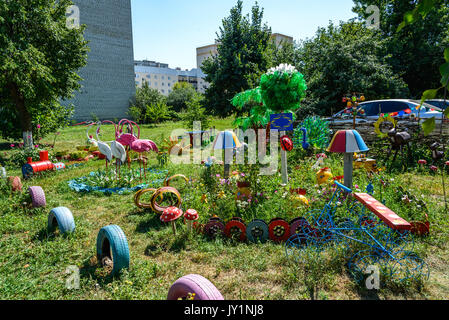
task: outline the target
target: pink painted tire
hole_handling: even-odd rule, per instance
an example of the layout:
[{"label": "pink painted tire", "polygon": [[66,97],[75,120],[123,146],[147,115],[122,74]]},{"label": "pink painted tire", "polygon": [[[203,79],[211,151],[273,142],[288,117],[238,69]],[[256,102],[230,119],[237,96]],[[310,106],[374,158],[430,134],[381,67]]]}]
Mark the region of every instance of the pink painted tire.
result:
[{"label": "pink painted tire", "polygon": [[37,186],[31,186],[33,187],[29,187],[28,191],[31,197],[32,203],[33,208],[45,207],[46,205],[46,200],[44,191],[41,187]]},{"label": "pink painted tire", "polygon": [[210,281],[203,277],[199,275],[195,274],[191,274],[183,277],[177,280],[170,288],[168,293],[167,300],[177,300],[181,298],[186,298],[191,293],[195,293],[194,300],[225,300],[219,291]]}]

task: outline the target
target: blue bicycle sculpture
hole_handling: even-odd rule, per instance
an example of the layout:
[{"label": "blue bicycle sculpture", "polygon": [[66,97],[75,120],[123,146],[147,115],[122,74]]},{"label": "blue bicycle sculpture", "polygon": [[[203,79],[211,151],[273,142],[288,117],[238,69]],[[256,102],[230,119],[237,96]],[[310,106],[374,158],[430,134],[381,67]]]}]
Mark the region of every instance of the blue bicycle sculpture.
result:
[{"label": "blue bicycle sculpture", "polygon": [[429,267],[413,250],[414,242],[410,231],[411,225],[368,194],[352,193],[352,190],[337,182],[335,182],[335,191],[329,201],[322,210],[309,211],[297,224],[296,232],[286,243],[286,256],[297,263],[303,263],[311,253],[320,254],[327,248],[334,245],[340,245],[344,249],[355,248],[357,253],[350,258],[347,265],[350,272],[357,282],[362,281],[369,266],[376,266],[383,274],[401,281],[409,279],[429,279]]}]

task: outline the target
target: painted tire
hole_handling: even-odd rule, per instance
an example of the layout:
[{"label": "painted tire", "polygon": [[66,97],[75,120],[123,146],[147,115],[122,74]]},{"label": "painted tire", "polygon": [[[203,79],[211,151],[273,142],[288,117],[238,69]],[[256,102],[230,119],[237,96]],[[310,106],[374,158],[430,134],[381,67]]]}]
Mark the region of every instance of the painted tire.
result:
[{"label": "painted tire", "polygon": [[179,178],[183,179],[186,183],[186,185],[189,181],[189,179],[185,176],[181,174],[177,174],[175,175],[170,177],[164,181],[164,185],[168,187],[170,187],[170,183],[171,181],[176,179]]},{"label": "painted tire", "polygon": [[142,189],[137,192],[134,197],[134,202],[137,207],[143,209],[152,209],[152,204],[150,203],[141,203],[140,200],[141,196],[146,193],[149,192],[153,192],[153,196],[157,189],[151,188],[149,189]]},{"label": "painted tire", "polygon": [[31,186],[33,187],[29,187],[28,191],[31,197],[32,202],[32,206],[35,208],[44,207],[46,206],[46,200],[44,190],[39,186]]},{"label": "painted tire", "polygon": [[122,269],[128,269],[130,260],[129,249],[126,237],[122,230],[119,226],[115,225],[111,225],[102,228],[99,232],[97,238],[97,242],[96,246],[97,250],[97,258],[99,262],[105,257],[109,257],[113,262],[113,269],[112,274],[115,275]]},{"label": "painted tire", "polygon": [[225,235],[229,238],[234,239],[238,238],[238,240],[242,242],[246,240],[246,225],[245,225],[243,220],[239,218],[232,218],[226,225],[224,231]]},{"label": "painted tire", "polygon": [[301,233],[302,228],[310,226],[310,225],[306,219],[302,218],[297,218],[293,220],[292,220],[290,224],[290,234],[291,236]]},{"label": "painted tire", "polygon": [[289,223],[282,219],[278,218],[276,218],[271,221],[269,225],[269,238],[273,241],[278,243],[287,241],[290,238],[291,232]]},{"label": "painted tire", "polygon": [[[180,194],[178,190],[172,187],[162,187],[155,192],[151,198],[151,205],[152,209],[155,213],[162,214],[164,210],[170,207],[175,207],[180,208],[182,203],[181,195]],[[175,204],[171,203],[170,205],[166,207],[162,206],[157,203],[158,198],[163,197],[164,196],[162,195],[166,193],[171,193],[175,195],[177,199]]]},{"label": "painted tire", "polygon": [[222,219],[217,218],[213,218],[204,226],[204,230],[205,234],[211,238],[215,238],[219,235],[223,234],[225,226],[224,225],[221,220]]},{"label": "painted tire", "polygon": [[57,226],[62,234],[74,232],[75,228],[75,223],[72,212],[68,208],[64,207],[59,207],[51,210],[48,219],[48,231],[53,232]]},{"label": "painted tire", "polygon": [[187,298],[189,294],[195,293],[194,300],[224,300],[224,299],[219,290],[207,279],[199,275],[193,274],[182,277],[177,280],[170,288],[168,293],[167,300],[177,300],[181,298]]},{"label": "painted tire", "polygon": [[269,236],[269,230],[268,226],[265,221],[257,219],[249,223],[246,230],[246,234],[249,241],[255,243],[259,240],[261,243],[265,243],[268,240]]}]

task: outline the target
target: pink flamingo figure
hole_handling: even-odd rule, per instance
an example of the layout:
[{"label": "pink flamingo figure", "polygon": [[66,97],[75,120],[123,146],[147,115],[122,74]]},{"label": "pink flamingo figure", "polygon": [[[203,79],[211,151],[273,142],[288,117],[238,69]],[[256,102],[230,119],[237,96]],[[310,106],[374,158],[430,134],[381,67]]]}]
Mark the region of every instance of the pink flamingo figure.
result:
[{"label": "pink flamingo figure", "polygon": [[[125,144],[130,147],[130,149],[138,153],[139,153],[140,175],[142,179],[141,174],[142,168],[141,163],[143,163],[145,179],[146,179],[146,162],[143,162],[142,158],[142,154],[150,151],[159,152],[157,145],[153,141],[144,139],[140,139],[140,127],[135,122],[125,119],[120,121],[119,125],[121,124],[123,129],[125,121],[131,129],[131,133],[123,134],[115,140],[119,141],[123,144]],[[136,126],[138,129],[138,133],[137,138],[133,133],[133,126]]]}]

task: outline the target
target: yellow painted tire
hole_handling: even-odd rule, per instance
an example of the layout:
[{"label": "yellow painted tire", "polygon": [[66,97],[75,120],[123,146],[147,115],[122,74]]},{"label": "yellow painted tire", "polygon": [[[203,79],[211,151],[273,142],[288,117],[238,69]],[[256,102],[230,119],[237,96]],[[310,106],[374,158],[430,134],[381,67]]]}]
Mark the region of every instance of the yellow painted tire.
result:
[{"label": "yellow painted tire", "polygon": [[[178,190],[172,187],[167,186],[159,189],[154,193],[151,199],[151,208],[155,213],[162,214],[164,210],[168,208],[169,207],[176,207],[180,208],[180,207],[182,203],[181,196]],[[166,193],[171,193],[176,195],[177,200],[175,204],[170,204],[170,205],[166,207],[162,206],[157,203],[158,198],[162,197]]]},{"label": "yellow painted tire", "polygon": [[153,192],[153,196],[157,189],[151,188],[149,189],[144,189],[140,190],[135,194],[134,198],[134,202],[137,207],[143,209],[152,209],[152,204],[150,203],[141,203],[140,200],[141,196],[146,193],[149,192]]},{"label": "yellow painted tire", "polygon": [[166,179],[164,183],[165,186],[170,187],[170,182],[175,179],[177,178],[181,178],[185,180],[186,183],[190,182],[189,181],[189,179],[185,176],[181,174],[177,174],[173,176],[170,176],[172,177]]},{"label": "yellow painted tire", "polygon": [[390,122],[392,123],[394,127],[396,127],[397,121],[390,116],[386,117],[380,117],[374,125],[375,130],[374,130],[376,134],[377,134],[379,138],[384,138],[388,137],[388,133],[385,133],[380,130],[380,127],[383,122]]}]

